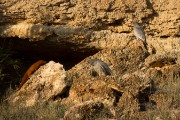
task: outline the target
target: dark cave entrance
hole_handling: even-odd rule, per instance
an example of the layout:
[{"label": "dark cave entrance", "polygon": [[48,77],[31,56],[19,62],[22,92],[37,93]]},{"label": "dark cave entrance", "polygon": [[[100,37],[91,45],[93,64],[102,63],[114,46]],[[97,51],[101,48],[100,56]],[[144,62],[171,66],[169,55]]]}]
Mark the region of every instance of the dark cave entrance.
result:
[{"label": "dark cave entrance", "polygon": [[[99,50],[95,48],[83,49],[73,49],[77,47],[76,46],[72,44],[68,43],[62,43],[58,45],[56,43],[50,42],[46,40],[39,41],[35,42],[31,42],[27,40],[23,40],[15,37],[16,38],[7,38],[0,43],[0,47],[2,47],[6,49],[11,49],[9,50],[13,51],[12,58],[16,59],[20,59],[23,61],[30,61],[30,64],[32,64],[37,61],[42,59],[43,60],[48,61],[53,60],[53,61],[61,63],[64,67],[66,71],[67,70],[71,68],[78,63],[87,57],[93,55],[99,51]],[[79,47],[78,45],[77,48]]]},{"label": "dark cave entrance", "polygon": [[[10,86],[13,88],[15,88],[18,86],[22,76],[23,76],[26,71],[31,65],[39,60],[51,61],[52,60],[56,62],[58,62],[63,65],[65,70],[69,70],[70,69],[81,61],[89,56],[93,55],[99,51],[100,50],[94,49],[96,48],[83,49],[83,45],[81,49],[73,49],[77,47],[76,46],[72,44],[68,43],[62,43],[58,45],[56,43],[45,40],[34,42],[30,42],[28,39],[26,40],[15,37],[10,37],[12,38],[0,38],[0,47],[11,51],[11,56],[12,60],[19,60],[21,64],[20,65],[20,69],[18,72],[18,76],[12,74],[18,71],[16,71],[12,70],[9,66],[4,65],[6,68],[5,72],[6,72],[12,77],[6,77],[3,82],[2,80],[0,83],[0,97],[5,94],[6,89]],[[78,45],[77,48],[81,48]]]}]

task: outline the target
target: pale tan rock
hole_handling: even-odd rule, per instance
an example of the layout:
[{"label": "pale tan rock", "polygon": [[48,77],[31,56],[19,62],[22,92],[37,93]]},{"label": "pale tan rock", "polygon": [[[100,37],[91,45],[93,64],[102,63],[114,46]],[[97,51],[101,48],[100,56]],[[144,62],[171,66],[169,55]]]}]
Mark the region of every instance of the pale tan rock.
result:
[{"label": "pale tan rock", "polygon": [[[67,71],[67,76],[69,91],[65,91],[70,95],[58,101],[65,104],[69,107],[89,101],[99,101],[105,105],[107,105],[114,117],[119,115],[118,119],[132,119],[143,116],[136,114],[141,112],[142,108],[142,104],[146,105],[153,100],[155,103],[158,109],[164,110],[173,106],[170,105],[177,103],[173,101],[178,94],[178,87],[180,56],[179,52],[180,44],[180,35],[179,28],[180,24],[179,20],[180,12],[179,1],[175,0],[162,0],[158,1],[148,0],[138,0],[134,1],[130,0],[118,0],[114,1],[110,0],[103,0],[99,1],[95,0],[88,0],[84,1],[74,0],[42,0],[38,1],[32,0],[2,0],[0,8],[4,8],[0,14],[1,19],[0,20],[0,36],[7,38],[11,37],[26,38],[33,41],[43,40],[52,41],[56,47],[51,51],[56,51],[57,49],[62,53],[56,52],[57,56],[61,55],[68,56],[75,55],[73,56],[87,55],[87,58],[84,58],[71,69]],[[90,67],[86,61],[91,58],[99,58],[108,64],[113,73],[111,77],[107,77],[101,76],[96,78],[92,78],[89,71]],[[47,95],[41,94],[41,88],[44,88],[40,85],[32,89],[39,88],[34,92],[19,92],[18,95],[23,97],[22,104],[27,104],[32,105],[42,96],[46,99],[50,98],[49,93]],[[143,46],[141,42],[138,42],[133,34],[133,27],[132,22],[135,18],[146,27],[144,28],[147,41],[148,52]],[[47,53],[46,49],[42,48],[37,50]],[[26,85],[24,87],[24,91],[31,88]],[[13,101],[20,101],[21,98],[16,97]],[[165,91],[157,91],[163,87],[165,87]],[[25,94],[29,95],[28,99],[25,98]],[[38,73],[31,76],[38,77]],[[31,30],[31,26],[35,26],[35,28]],[[61,94],[65,90],[59,90]],[[55,92],[50,95],[58,95]],[[115,108],[121,109],[117,112]],[[172,96],[169,96],[173,93],[176,93]],[[42,46],[40,42],[38,46]],[[47,75],[51,75],[50,71]],[[147,119],[147,115],[146,117],[141,119]],[[170,90],[174,91],[168,93]],[[167,105],[165,109],[163,107]]]},{"label": "pale tan rock", "polygon": [[[145,59],[148,53],[142,44],[137,45],[137,41],[131,41],[127,47],[123,48],[118,48],[102,50],[102,51],[91,57],[92,58],[98,58],[103,60],[109,65],[113,72],[112,76],[100,76],[95,78],[91,77],[90,72],[90,66],[87,62],[89,58],[82,61],[67,72],[68,79],[73,81],[72,82],[68,97],[62,100],[61,102],[70,106],[76,105],[89,100],[96,101],[101,101],[103,104],[107,105],[111,112],[115,117],[118,112],[114,108],[118,106],[123,112],[128,111],[132,113],[140,110],[138,99],[139,93],[152,86],[151,79],[147,77],[146,71],[141,70],[139,66]],[[127,104],[126,102],[127,99]]]},{"label": "pale tan rock", "polygon": [[96,119],[97,116],[100,111],[102,111],[102,110],[104,107],[103,103],[99,102],[91,101],[87,101],[73,106],[67,111],[66,112],[64,118],[64,120],[79,120],[92,119]]},{"label": "pale tan rock", "polygon": [[47,101],[52,98],[65,92],[66,84],[66,79],[65,81],[66,74],[64,69],[62,65],[53,61],[51,61],[46,64],[40,67],[35,73],[31,75],[28,81],[23,85],[21,89],[11,96],[9,100],[14,104],[18,104],[18,102],[20,106],[32,106],[36,104],[37,103],[39,103]]},{"label": "pale tan rock", "polygon": [[169,52],[164,51],[164,52],[151,55],[146,58],[144,63],[146,67],[150,67],[153,68],[158,67],[162,67],[170,65],[177,64],[180,62],[178,61],[180,57],[180,51],[174,51],[172,50]]},{"label": "pale tan rock", "polygon": [[163,36],[165,37],[176,36],[180,35],[180,30],[179,28],[180,24],[179,20],[180,12],[180,2],[175,0],[165,1],[167,0],[163,0],[159,1],[154,1],[152,2],[152,6],[156,12],[156,14],[154,14],[154,18],[147,27],[151,29],[147,30],[155,36]]},{"label": "pale tan rock", "polygon": [[43,40],[48,36],[52,35],[52,31],[51,27],[45,26],[41,24],[37,24],[23,23],[17,23],[19,24],[8,26],[4,26],[0,29],[4,29],[2,33],[1,32],[2,36],[11,37],[18,37],[23,39],[28,38],[31,40],[35,41],[36,40]]},{"label": "pale tan rock", "polygon": [[[147,39],[147,43],[152,45],[157,51],[162,49],[160,48],[171,49],[172,46],[171,43],[175,44],[178,48],[179,44],[179,24],[180,26],[179,18],[180,14],[179,9],[179,1],[174,0],[168,1],[149,1],[141,0],[133,1],[129,0],[123,1],[119,0],[114,2],[109,0],[107,1],[91,1],[93,0],[81,1],[76,0],[72,1],[62,0],[61,1],[55,0],[36,1],[32,0],[23,0],[25,1],[17,0],[13,1],[7,0],[3,0],[1,4],[3,6],[1,15],[3,17],[0,21],[2,24],[0,27],[0,37],[17,37],[22,39],[26,38],[32,41],[45,40],[53,40],[55,45],[64,45],[66,42],[68,46],[67,49],[72,47],[72,50],[82,50],[83,47],[87,51],[89,51],[89,48],[104,49],[122,46],[126,46],[129,41],[133,39],[131,34],[133,33],[133,27],[132,22],[135,18],[141,23],[145,24],[145,32]],[[62,49],[62,46],[57,48]],[[160,46],[157,46],[159,42]],[[175,38],[168,38],[173,37]]]}]

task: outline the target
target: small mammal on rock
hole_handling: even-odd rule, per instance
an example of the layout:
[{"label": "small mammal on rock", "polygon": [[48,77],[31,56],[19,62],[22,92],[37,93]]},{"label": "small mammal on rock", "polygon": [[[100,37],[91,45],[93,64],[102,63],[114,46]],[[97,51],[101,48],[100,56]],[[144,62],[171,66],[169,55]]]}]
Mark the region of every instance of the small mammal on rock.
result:
[{"label": "small mammal on rock", "polygon": [[46,61],[42,60],[40,60],[31,65],[22,78],[21,82],[18,88],[19,91],[23,85],[24,85],[31,74],[35,71],[42,65],[46,63]]}]

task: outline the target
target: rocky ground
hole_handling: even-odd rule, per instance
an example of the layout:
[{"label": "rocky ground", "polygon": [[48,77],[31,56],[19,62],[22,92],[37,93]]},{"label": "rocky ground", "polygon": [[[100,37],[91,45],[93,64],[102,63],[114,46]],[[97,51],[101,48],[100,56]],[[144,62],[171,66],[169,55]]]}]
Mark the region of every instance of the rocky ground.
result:
[{"label": "rocky ground", "polygon": [[[19,91],[15,91],[5,100],[10,108],[6,109],[19,108],[14,110],[17,112],[3,112],[0,118],[5,119],[8,113],[16,119],[18,111],[22,111],[29,108],[34,110],[37,104],[47,104],[52,108],[46,107],[40,107],[40,111],[45,111],[50,114],[45,115],[40,112],[29,111],[36,115],[35,119],[63,119],[67,120],[102,119],[115,119],[119,120],[134,119],[160,120],[167,119],[179,120],[180,116],[180,45],[180,2],[175,0],[163,0],[159,1],[149,0],[112,0],[106,0],[96,1],[88,0],[84,1],[74,0],[42,0],[38,1],[2,0],[0,3],[0,40],[4,38],[13,40],[13,49],[31,55],[38,53],[44,56],[50,56],[64,58],[64,61],[68,60],[75,64],[68,69],[64,69],[65,64],[56,62],[52,59],[46,64],[40,67],[37,71],[33,73],[25,84]],[[87,60],[97,58],[107,63],[113,74],[107,76],[103,74],[95,77],[91,75],[91,66]],[[134,37],[132,21],[136,20],[144,26],[147,43],[147,49],[142,42],[138,40]],[[58,111],[56,107],[60,105],[66,106],[64,110]],[[0,109],[5,109],[3,105]]]}]

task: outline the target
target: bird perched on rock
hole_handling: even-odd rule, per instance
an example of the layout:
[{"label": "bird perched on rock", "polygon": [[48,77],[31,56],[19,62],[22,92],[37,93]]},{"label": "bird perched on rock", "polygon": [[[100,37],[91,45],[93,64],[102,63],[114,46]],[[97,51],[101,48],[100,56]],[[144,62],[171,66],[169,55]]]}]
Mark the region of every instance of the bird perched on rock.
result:
[{"label": "bird perched on rock", "polygon": [[92,67],[91,71],[91,75],[95,77],[95,76],[99,76],[103,74],[106,75],[111,75],[111,71],[107,64],[101,60],[96,58],[94,59],[92,59],[88,60],[88,62]]},{"label": "bird perched on rock", "polygon": [[133,22],[134,28],[134,34],[138,40],[142,40],[145,46],[147,43],[146,42],[146,38],[145,33],[142,26],[141,26],[135,21]]}]

